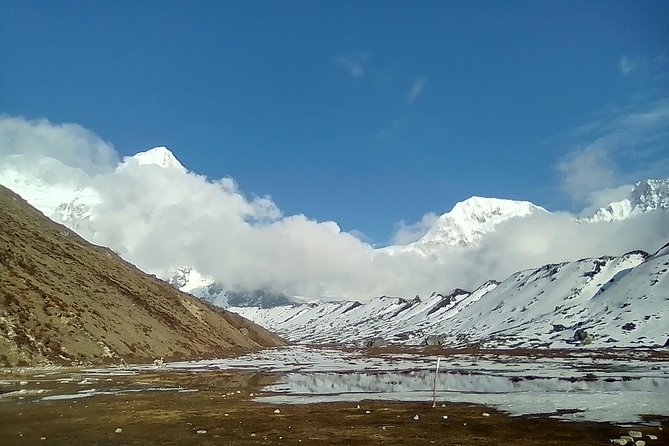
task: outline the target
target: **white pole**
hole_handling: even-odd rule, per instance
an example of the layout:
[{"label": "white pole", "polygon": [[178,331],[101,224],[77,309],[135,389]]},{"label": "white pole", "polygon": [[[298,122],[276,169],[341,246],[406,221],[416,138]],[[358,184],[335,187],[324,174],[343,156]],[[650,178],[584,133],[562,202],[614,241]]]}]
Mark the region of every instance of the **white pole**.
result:
[{"label": "white pole", "polygon": [[437,363],[436,367],[435,372],[433,387],[433,408],[436,407],[436,391],[437,381],[439,370],[440,362],[440,358],[437,358]]}]

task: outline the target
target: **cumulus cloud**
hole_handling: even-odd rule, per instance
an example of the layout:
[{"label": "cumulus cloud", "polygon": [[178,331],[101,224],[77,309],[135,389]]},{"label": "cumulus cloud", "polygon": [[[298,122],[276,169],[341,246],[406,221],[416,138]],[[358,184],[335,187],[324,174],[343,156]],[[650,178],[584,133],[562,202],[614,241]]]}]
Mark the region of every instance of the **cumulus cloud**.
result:
[{"label": "cumulus cloud", "polygon": [[669,240],[669,211],[664,210],[617,222],[580,223],[569,213],[535,213],[528,217],[511,219],[499,225],[497,229],[482,239],[478,246],[465,249],[444,247],[433,256],[421,258],[410,253],[397,256],[378,256],[373,267],[388,273],[392,280],[386,293],[410,296],[416,293],[423,295],[435,290],[445,292],[457,287],[472,290],[488,279],[503,280],[516,271],[538,267],[543,265],[606,255],[618,255],[634,250],[641,249],[652,253]]},{"label": "cumulus cloud", "polygon": [[365,75],[366,69],[366,65],[369,59],[369,55],[365,53],[357,54],[340,55],[335,58],[335,63],[344,69],[348,74],[354,78],[359,78]]},{"label": "cumulus cloud", "polygon": [[641,249],[652,253],[669,240],[669,211],[664,210],[617,222],[579,223],[568,213],[538,213],[526,218],[512,219],[500,225],[499,230],[486,237],[471,255],[480,269],[496,273],[498,278],[504,278],[517,270],[536,267],[545,264],[590,257],[620,254],[634,250]]},{"label": "cumulus cloud", "polygon": [[422,216],[420,220],[412,224],[408,224],[404,221],[397,222],[395,225],[395,230],[390,243],[395,244],[404,245],[415,241],[422,237],[434,224],[439,217],[437,214],[430,212]]},{"label": "cumulus cloud", "polygon": [[[444,248],[433,257],[411,252],[392,254],[377,250],[354,234],[343,232],[335,222],[314,220],[304,215],[283,215],[270,197],[248,197],[231,178],[210,179],[192,172],[127,161],[110,168],[118,157],[110,146],[79,126],[3,118],[0,122],[0,182],[29,197],[41,197],[37,192],[48,185],[48,200],[36,203],[47,211],[60,201],[89,207],[72,206],[71,211],[81,213],[77,231],[93,242],[111,247],[144,270],[164,277],[175,266],[191,266],[229,287],[250,289],[267,288],[303,296],[366,299],[378,295],[410,296],[461,287],[470,289],[491,278],[502,279],[518,269],[602,254],[618,254],[631,249],[655,249],[669,239],[667,212],[639,217],[615,224],[578,225],[568,214],[543,214],[507,222],[473,249]],[[400,244],[419,236],[435,221],[436,215],[427,213],[416,225],[400,224],[394,239]],[[16,133],[12,125],[24,128],[23,144],[8,144],[5,130]],[[74,190],[68,182],[73,172],[78,172],[78,186]],[[28,141],[40,141],[40,149],[30,146]],[[36,157],[40,168],[33,168]]]},{"label": "cumulus cloud", "polygon": [[427,78],[420,78],[416,80],[411,86],[407,94],[406,99],[407,97],[407,102],[412,103],[422,94],[427,83]]},{"label": "cumulus cloud", "polygon": [[54,124],[45,119],[31,120],[20,117],[13,117],[0,115],[0,156],[19,153],[28,155],[45,156],[58,160],[69,166],[80,169],[90,174],[99,173],[114,168],[118,161],[118,157],[112,145],[104,141],[94,133],[76,124]]},{"label": "cumulus cloud", "polygon": [[609,188],[614,185],[617,178],[614,164],[605,148],[597,144],[593,144],[580,150],[575,151],[569,154],[560,161],[557,167],[562,175],[561,187],[572,199],[580,203],[584,203],[590,200],[590,196],[594,192]]}]

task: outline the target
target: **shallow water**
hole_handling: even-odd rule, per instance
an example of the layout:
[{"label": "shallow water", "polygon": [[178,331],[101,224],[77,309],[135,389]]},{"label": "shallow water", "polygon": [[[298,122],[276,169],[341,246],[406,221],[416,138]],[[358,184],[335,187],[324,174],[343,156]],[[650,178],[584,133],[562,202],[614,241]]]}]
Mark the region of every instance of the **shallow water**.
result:
[{"label": "shallow water", "polygon": [[[438,373],[436,387],[440,395],[445,393],[488,394],[505,394],[525,392],[545,393],[620,392],[657,392],[664,393],[669,390],[669,378],[636,378],[630,379],[612,378],[587,380],[571,380],[564,378],[548,378],[532,377],[528,379],[519,379],[502,375],[446,373]],[[421,370],[416,372],[398,373],[311,373],[307,374],[293,373],[285,375],[280,382],[267,388],[268,391],[291,394],[322,395],[348,393],[387,393],[391,394],[432,391],[434,382],[434,372]]]},{"label": "shallow water", "polygon": [[[669,377],[618,377],[592,378],[588,381],[548,377],[535,377],[519,380],[514,376],[494,375],[483,373],[462,374],[458,373],[439,373],[437,380],[436,403],[469,402],[491,405],[514,415],[539,414],[550,414],[564,418],[585,420],[622,422],[636,420],[641,413],[669,414]],[[323,402],[332,401],[358,401],[366,399],[417,401],[431,401],[433,397],[434,371],[416,371],[407,373],[293,373],[285,375],[279,383],[269,386],[266,390],[278,393],[262,400],[285,403]]]}]

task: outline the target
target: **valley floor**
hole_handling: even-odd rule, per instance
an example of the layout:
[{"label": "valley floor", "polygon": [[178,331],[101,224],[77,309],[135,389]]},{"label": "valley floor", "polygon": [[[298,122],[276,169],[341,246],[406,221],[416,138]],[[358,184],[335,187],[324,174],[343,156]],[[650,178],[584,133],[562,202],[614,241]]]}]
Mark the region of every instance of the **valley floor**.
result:
[{"label": "valley floor", "polygon": [[[603,445],[633,430],[640,431],[647,446],[669,444],[669,408],[666,404],[668,362],[664,356],[632,359],[579,353],[573,358],[544,358],[482,353],[475,359],[469,354],[414,352],[347,351],[328,348],[293,347],[265,351],[239,358],[167,364],[163,367],[133,366],[129,369],[0,369],[0,437],[3,445],[55,444],[60,445],[252,445],[256,444],[389,445]],[[442,357],[436,407],[432,406],[433,358]],[[469,396],[475,393],[497,395],[491,404],[474,404]],[[533,410],[528,410],[519,394],[535,401]],[[635,406],[634,399],[644,402]]]}]

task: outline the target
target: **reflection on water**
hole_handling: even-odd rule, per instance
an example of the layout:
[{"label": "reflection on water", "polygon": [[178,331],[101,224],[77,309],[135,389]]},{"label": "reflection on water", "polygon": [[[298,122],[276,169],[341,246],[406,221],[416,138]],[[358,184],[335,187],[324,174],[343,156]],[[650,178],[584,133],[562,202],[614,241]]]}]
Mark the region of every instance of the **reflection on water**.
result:
[{"label": "reflection on water", "polygon": [[[442,402],[467,402],[492,405],[515,415],[525,414],[556,413],[563,411],[574,411],[578,413],[558,416],[580,419],[607,421],[630,421],[642,413],[666,414],[669,410],[669,377],[637,377],[584,375],[577,378],[540,377],[536,376],[523,377],[481,373],[446,372],[439,374],[437,382],[437,401]],[[348,373],[288,373],[277,383],[269,386],[264,390],[278,393],[264,399],[268,401],[291,403],[339,401],[359,401],[365,399],[417,401],[431,401],[435,372],[422,370],[402,373],[374,372]]]},{"label": "reflection on water", "polygon": [[[580,379],[548,378],[532,377],[523,378],[475,373],[468,374],[458,373],[440,373],[437,380],[437,389],[439,393],[450,392],[463,393],[502,394],[518,392],[630,392],[669,392],[669,380],[665,378],[613,378],[599,379],[587,376]],[[434,372],[422,370],[408,373],[313,373],[307,374],[293,373],[285,375],[281,382],[269,387],[268,390],[295,394],[308,394],[321,395],[351,393],[399,393],[432,391],[434,380]]]}]

